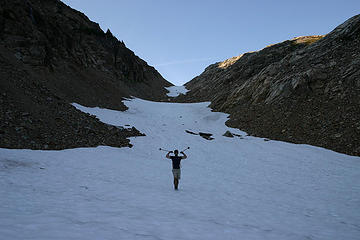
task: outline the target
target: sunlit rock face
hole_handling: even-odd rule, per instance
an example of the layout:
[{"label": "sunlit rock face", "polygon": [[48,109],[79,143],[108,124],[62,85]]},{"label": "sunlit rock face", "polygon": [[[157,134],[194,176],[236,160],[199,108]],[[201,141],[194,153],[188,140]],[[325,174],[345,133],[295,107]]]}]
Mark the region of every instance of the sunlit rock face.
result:
[{"label": "sunlit rock face", "polygon": [[214,110],[226,112],[231,114],[228,124],[246,131],[254,135],[298,143],[307,143],[332,149],[343,153],[359,155],[360,149],[357,143],[360,139],[360,43],[360,15],[356,15],[342,24],[325,36],[311,36],[299,37],[266,47],[260,51],[248,53],[208,66],[203,73],[186,84],[189,91],[186,96],[179,96],[176,101],[211,101],[211,106]]}]

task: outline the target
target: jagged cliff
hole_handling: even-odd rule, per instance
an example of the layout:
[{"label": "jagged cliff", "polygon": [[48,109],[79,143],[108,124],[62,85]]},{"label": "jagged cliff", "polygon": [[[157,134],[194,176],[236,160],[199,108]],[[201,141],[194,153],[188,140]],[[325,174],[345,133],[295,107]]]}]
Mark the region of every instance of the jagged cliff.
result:
[{"label": "jagged cliff", "polygon": [[227,124],[244,130],[253,135],[297,143],[304,143],[324,147],[348,154],[360,155],[360,15],[356,15],[325,36],[316,36],[300,37],[287,41],[269,46],[259,51],[247,53],[207,67],[203,73],[186,84],[189,91],[186,96],[177,97],[177,101],[191,102],[196,101],[211,101],[211,106],[214,110],[230,113],[230,118]]},{"label": "jagged cliff", "polygon": [[122,102],[124,97],[137,96],[145,99],[158,100],[166,99],[166,91],[163,87],[171,85],[153,68],[127,48],[123,42],[115,38],[109,30],[105,33],[100,28],[98,24],[91,21],[83,14],[69,7],[57,0],[1,0],[0,5],[0,131],[0,147],[45,149],[59,149],[69,147],[105,145],[126,146],[129,141],[124,137],[140,134],[134,130],[123,130],[107,126],[96,119],[80,112],[69,104],[73,102],[88,106],[96,106],[122,110],[126,109]]}]

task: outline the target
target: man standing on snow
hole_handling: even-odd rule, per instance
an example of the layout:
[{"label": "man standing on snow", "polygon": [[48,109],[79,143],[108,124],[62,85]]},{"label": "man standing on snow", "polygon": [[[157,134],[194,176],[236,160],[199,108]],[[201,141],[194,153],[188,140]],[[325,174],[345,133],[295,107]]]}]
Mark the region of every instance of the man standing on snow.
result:
[{"label": "man standing on snow", "polygon": [[[176,191],[178,188],[179,181],[181,177],[181,174],[180,163],[182,159],[186,159],[187,157],[185,153],[183,152],[180,153],[184,156],[178,156],[178,150],[174,150],[167,153],[166,158],[170,159],[172,160],[172,164],[173,168],[172,170],[174,178],[174,187]],[[170,153],[174,153],[175,154],[174,156],[170,156]]]}]

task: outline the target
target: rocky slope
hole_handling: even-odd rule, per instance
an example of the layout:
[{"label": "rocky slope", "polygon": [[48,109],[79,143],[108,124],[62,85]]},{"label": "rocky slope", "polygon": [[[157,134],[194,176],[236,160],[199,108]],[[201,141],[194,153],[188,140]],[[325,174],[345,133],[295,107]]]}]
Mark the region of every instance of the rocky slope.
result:
[{"label": "rocky slope", "polygon": [[325,36],[318,36],[300,37],[267,47],[259,51],[247,53],[207,67],[203,73],[186,84],[189,91],[186,96],[177,97],[177,101],[191,102],[196,101],[211,101],[211,106],[214,110],[230,113],[229,126],[236,127],[246,131],[252,135],[296,143],[305,143],[332,149],[339,152],[360,156],[360,15],[356,15]]},{"label": "rocky slope", "polygon": [[109,30],[105,33],[100,29],[99,25],[91,21],[83,14],[69,7],[57,0],[1,0],[0,5],[0,137],[0,147],[15,148],[52,149],[60,149],[69,147],[92,146],[103,144],[115,146],[127,146],[129,142],[126,137],[130,135],[139,135],[139,132],[133,129],[126,130],[105,125],[92,117],[80,112],[69,104],[73,102],[88,106],[96,106],[122,110],[127,109],[122,102],[124,97],[137,96],[145,99],[158,100],[166,99],[166,91],[163,87],[171,85],[153,68],[127,48],[123,42],[115,38]]}]

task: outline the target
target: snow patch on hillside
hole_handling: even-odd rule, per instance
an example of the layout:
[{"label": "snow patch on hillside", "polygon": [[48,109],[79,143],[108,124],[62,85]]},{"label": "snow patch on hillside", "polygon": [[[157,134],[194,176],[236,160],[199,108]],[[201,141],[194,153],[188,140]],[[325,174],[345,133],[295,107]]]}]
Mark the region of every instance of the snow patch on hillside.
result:
[{"label": "snow patch on hillside", "polygon": [[185,94],[190,90],[187,90],[185,86],[172,86],[170,87],[166,87],[166,89],[170,92],[166,94],[168,95],[166,96],[172,97],[176,97],[180,95],[181,94]]}]

